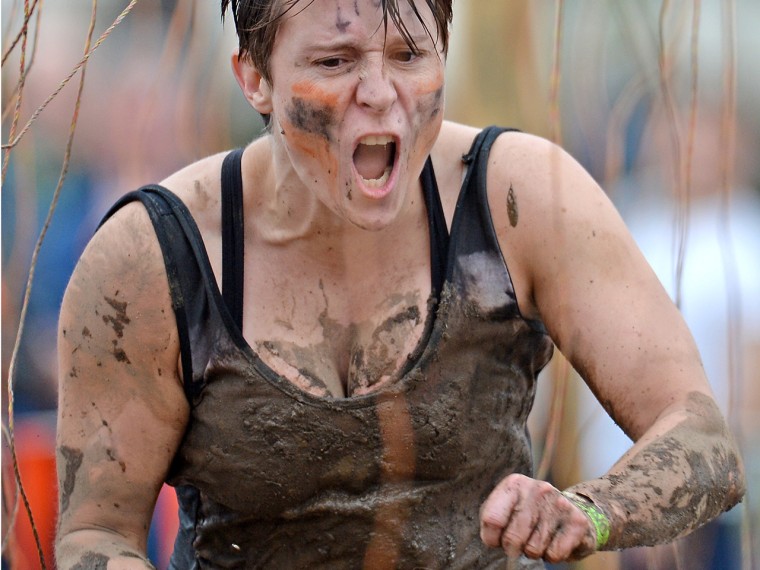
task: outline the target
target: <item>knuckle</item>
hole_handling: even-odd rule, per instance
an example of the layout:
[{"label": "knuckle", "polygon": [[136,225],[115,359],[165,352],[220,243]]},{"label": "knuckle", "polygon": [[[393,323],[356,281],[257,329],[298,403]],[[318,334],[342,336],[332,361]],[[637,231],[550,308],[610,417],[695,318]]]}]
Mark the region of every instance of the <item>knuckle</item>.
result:
[{"label": "knuckle", "polygon": [[501,544],[504,549],[510,552],[517,552],[523,549],[525,543],[526,537],[520,533],[510,529],[503,531],[501,538]]},{"label": "knuckle", "polygon": [[522,488],[530,479],[524,475],[516,473],[512,473],[505,478],[502,482],[505,487],[509,487]]},{"label": "knuckle", "polygon": [[558,492],[550,483],[542,481],[538,481],[536,484],[536,488],[535,493],[541,498],[554,498],[560,494]]},{"label": "knuckle", "polygon": [[485,508],[481,514],[481,522],[484,527],[499,528],[503,527],[506,522],[506,518],[505,514],[502,510],[493,508]]},{"label": "knuckle", "polygon": [[543,546],[530,540],[525,546],[524,550],[526,555],[530,558],[535,559],[541,558],[544,552]]},{"label": "knuckle", "polygon": [[558,563],[563,561],[566,557],[561,555],[555,548],[549,548],[544,555],[545,560],[551,563]]}]

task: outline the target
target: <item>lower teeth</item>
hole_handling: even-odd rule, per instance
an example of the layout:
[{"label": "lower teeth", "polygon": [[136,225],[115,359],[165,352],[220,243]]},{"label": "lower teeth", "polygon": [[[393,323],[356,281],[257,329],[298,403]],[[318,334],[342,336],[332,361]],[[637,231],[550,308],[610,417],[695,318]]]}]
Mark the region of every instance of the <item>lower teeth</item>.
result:
[{"label": "lower teeth", "polygon": [[379,188],[383,186],[388,180],[390,176],[392,169],[391,167],[386,167],[385,171],[381,177],[376,179],[369,179],[361,178],[366,186],[372,188]]}]

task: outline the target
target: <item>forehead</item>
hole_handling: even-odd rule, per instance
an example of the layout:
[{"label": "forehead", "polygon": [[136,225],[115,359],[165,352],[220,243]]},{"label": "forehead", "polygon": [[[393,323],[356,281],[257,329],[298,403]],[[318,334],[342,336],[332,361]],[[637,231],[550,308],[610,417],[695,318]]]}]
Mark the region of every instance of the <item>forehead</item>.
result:
[{"label": "forehead", "polygon": [[[285,13],[277,34],[292,31],[300,34],[309,34],[302,39],[332,37],[359,32],[384,37],[386,28],[384,19],[387,19],[388,35],[399,34],[391,16],[393,4],[397,5],[399,19],[415,41],[423,41],[428,35],[428,31],[435,37],[437,28],[434,17],[426,2],[417,0],[397,0],[397,2],[381,2],[381,0],[297,0],[293,2],[284,2]],[[387,15],[384,9],[384,4],[388,4]]]}]

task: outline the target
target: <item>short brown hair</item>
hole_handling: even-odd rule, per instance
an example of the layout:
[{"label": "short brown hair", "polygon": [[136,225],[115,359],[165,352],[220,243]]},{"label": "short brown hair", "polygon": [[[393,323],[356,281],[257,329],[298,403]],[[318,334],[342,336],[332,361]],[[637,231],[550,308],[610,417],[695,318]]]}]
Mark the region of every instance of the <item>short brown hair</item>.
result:
[{"label": "short brown hair", "polygon": [[[239,41],[239,57],[248,57],[264,78],[271,83],[269,60],[274,44],[275,37],[282,18],[303,1],[301,0],[221,0],[222,19],[229,6],[233,17]],[[437,38],[425,27],[428,34],[434,41],[438,40],[442,42],[444,53],[448,50],[449,28],[452,18],[452,0],[424,0],[435,18]],[[416,45],[400,16],[399,0],[380,0],[383,12],[383,22],[386,29],[390,20],[413,51],[418,50]],[[407,0],[417,18],[422,22],[422,17],[412,0]],[[308,8],[315,0],[307,0],[307,4],[302,9]]]}]

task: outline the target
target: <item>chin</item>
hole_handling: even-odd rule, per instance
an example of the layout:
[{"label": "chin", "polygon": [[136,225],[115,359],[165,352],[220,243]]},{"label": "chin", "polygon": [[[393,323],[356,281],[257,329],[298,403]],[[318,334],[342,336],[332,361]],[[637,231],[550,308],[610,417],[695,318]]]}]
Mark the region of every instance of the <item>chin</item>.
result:
[{"label": "chin", "polygon": [[378,207],[378,204],[365,204],[364,207],[356,203],[357,201],[353,200],[344,211],[344,218],[356,227],[368,231],[381,231],[395,224],[399,218],[401,213],[401,208],[397,205],[388,205],[385,207]]}]

